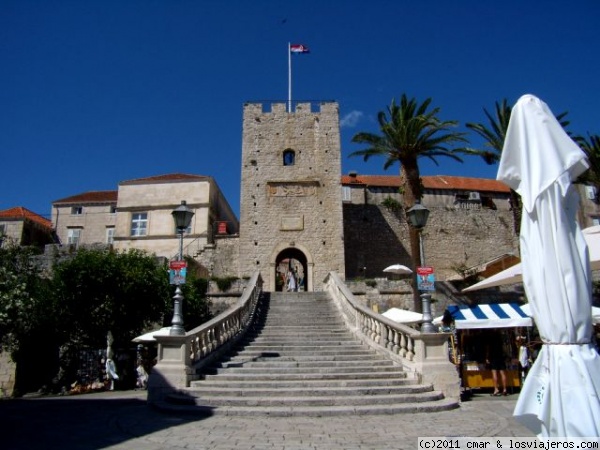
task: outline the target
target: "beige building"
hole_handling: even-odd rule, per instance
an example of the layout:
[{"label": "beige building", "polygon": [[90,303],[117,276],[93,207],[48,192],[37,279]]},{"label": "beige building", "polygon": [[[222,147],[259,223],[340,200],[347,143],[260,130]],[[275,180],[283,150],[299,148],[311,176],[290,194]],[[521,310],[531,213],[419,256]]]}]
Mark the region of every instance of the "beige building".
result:
[{"label": "beige building", "polygon": [[[453,176],[437,175],[435,176],[422,176],[423,193],[422,204],[428,207],[443,207],[465,209],[479,209],[510,210],[510,190],[508,186],[498,180]],[[347,175],[342,176],[342,194],[344,203],[359,204],[372,204],[376,205],[384,203],[389,199],[401,203],[403,198],[400,192],[400,176],[386,175],[360,175],[355,172],[351,172]]]},{"label": "beige building", "polygon": [[120,250],[137,249],[172,259],[178,255],[179,242],[171,212],[184,200],[195,213],[191,225],[184,237],[184,253],[194,256],[213,243],[216,235],[238,234],[239,225],[234,213],[215,182],[211,177],[183,174],[169,174],[121,182],[116,191],[92,191],[57,200],[53,204],[52,222],[60,243],[64,245],[82,245],[109,244]]},{"label": "beige building", "polygon": [[213,178],[205,176],[182,174],[171,174],[126,181],[119,184],[117,212],[114,241],[115,248],[124,250],[134,248],[148,251],[172,259],[178,255],[179,240],[171,212],[184,201],[194,213],[190,227],[184,235],[184,254],[195,256],[207,246],[212,245],[217,234],[238,234],[239,226],[236,216]]},{"label": "beige building", "polygon": [[41,247],[54,241],[52,226],[51,222],[38,214],[23,207],[16,207],[0,211],[0,247],[9,243],[21,246],[36,246]]},{"label": "beige building", "polygon": [[589,185],[577,184],[576,187],[580,196],[580,204],[581,206],[578,215],[579,222],[583,228],[600,225],[600,199],[597,187]]},{"label": "beige building", "polygon": [[73,246],[99,244],[112,244],[115,229],[118,191],[113,191],[94,191],[86,192],[54,201],[52,205],[52,224],[60,244]]}]

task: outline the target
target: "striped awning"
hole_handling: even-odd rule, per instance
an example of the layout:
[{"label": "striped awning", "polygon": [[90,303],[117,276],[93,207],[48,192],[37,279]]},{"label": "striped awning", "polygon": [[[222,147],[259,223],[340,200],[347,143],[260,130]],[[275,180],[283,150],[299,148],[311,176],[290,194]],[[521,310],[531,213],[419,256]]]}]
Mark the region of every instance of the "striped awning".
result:
[{"label": "striped awning", "polygon": [[514,303],[500,303],[498,304],[483,304],[472,306],[465,306],[449,305],[448,310],[454,319],[456,329],[462,329],[489,328],[514,327],[528,327],[533,325],[532,319],[524,312],[518,304]]}]

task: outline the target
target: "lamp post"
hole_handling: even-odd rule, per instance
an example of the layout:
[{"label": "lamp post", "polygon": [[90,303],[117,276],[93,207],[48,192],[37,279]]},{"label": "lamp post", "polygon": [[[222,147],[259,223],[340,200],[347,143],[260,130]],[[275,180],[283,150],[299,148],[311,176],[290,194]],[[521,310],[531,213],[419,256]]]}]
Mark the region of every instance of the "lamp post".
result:
[{"label": "lamp post", "polygon": [[[418,231],[420,256],[420,264],[423,268],[425,266],[424,245],[423,246],[422,230],[426,225],[430,211],[417,200],[414,206],[407,210],[407,216],[412,226]],[[421,332],[428,333],[432,333],[437,331],[432,322],[433,318],[431,312],[431,295],[425,291],[419,296],[421,297],[423,314],[423,321],[421,327]]]},{"label": "lamp post", "polygon": [[[194,212],[186,206],[186,201],[182,200],[180,205],[171,213],[175,222],[176,229],[179,236],[179,246],[178,261],[183,261],[183,238],[185,231],[189,226],[194,213]],[[185,330],[183,326],[182,307],[183,296],[180,287],[181,281],[177,281],[174,299],[174,310],[170,332],[170,335],[185,335]]]}]

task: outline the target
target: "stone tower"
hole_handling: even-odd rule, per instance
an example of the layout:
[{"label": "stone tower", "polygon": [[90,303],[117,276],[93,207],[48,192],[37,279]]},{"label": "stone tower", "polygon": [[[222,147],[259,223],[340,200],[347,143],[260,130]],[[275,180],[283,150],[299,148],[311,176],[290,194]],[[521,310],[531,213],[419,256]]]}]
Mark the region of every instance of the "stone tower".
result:
[{"label": "stone tower", "polygon": [[319,112],[312,112],[310,103],[299,103],[294,112],[287,112],[285,103],[272,103],[270,112],[265,112],[261,103],[244,104],[243,123],[240,229],[240,270],[242,276],[248,276],[258,269],[264,278],[264,289],[268,291],[286,290],[285,277],[294,272],[300,290],[321,290],[322,282],[331,270],[343,277],[345,272],[341,186],[341,157],[338,104],[334,102],[321,103]]}]

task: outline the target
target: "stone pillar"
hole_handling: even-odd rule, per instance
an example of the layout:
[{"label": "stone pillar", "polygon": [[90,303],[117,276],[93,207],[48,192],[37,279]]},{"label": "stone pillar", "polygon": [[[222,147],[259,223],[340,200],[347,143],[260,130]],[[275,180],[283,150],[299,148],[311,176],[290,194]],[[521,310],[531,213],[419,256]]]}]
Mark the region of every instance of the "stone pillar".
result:
[{"label": "stone pillar", "polygon": [[9,397],[13,395],[15,384],[16,364],[12,360],[8,352],[0,352],[0,398]]},{"label": "stone pillar", "polygon": [[422,375],[422,382],[428,383],[432,383],[435,389],[443,392],[445,397],[460,400],[460,379],[458,371],[455,365],[449,361],[448,342],[451,333],[421,333],[415,340],[415,346],[414,350],[415,354],[414,362],[416,371]]},{"label": "stone pillar", "polygon": [[187,336],[169,336],[154,336],[158,343],[157,364],[153,367],[148,380],[148,403],[154,403],[161,402],[168,395],[188,386],[192,371],[187,340]]}]

